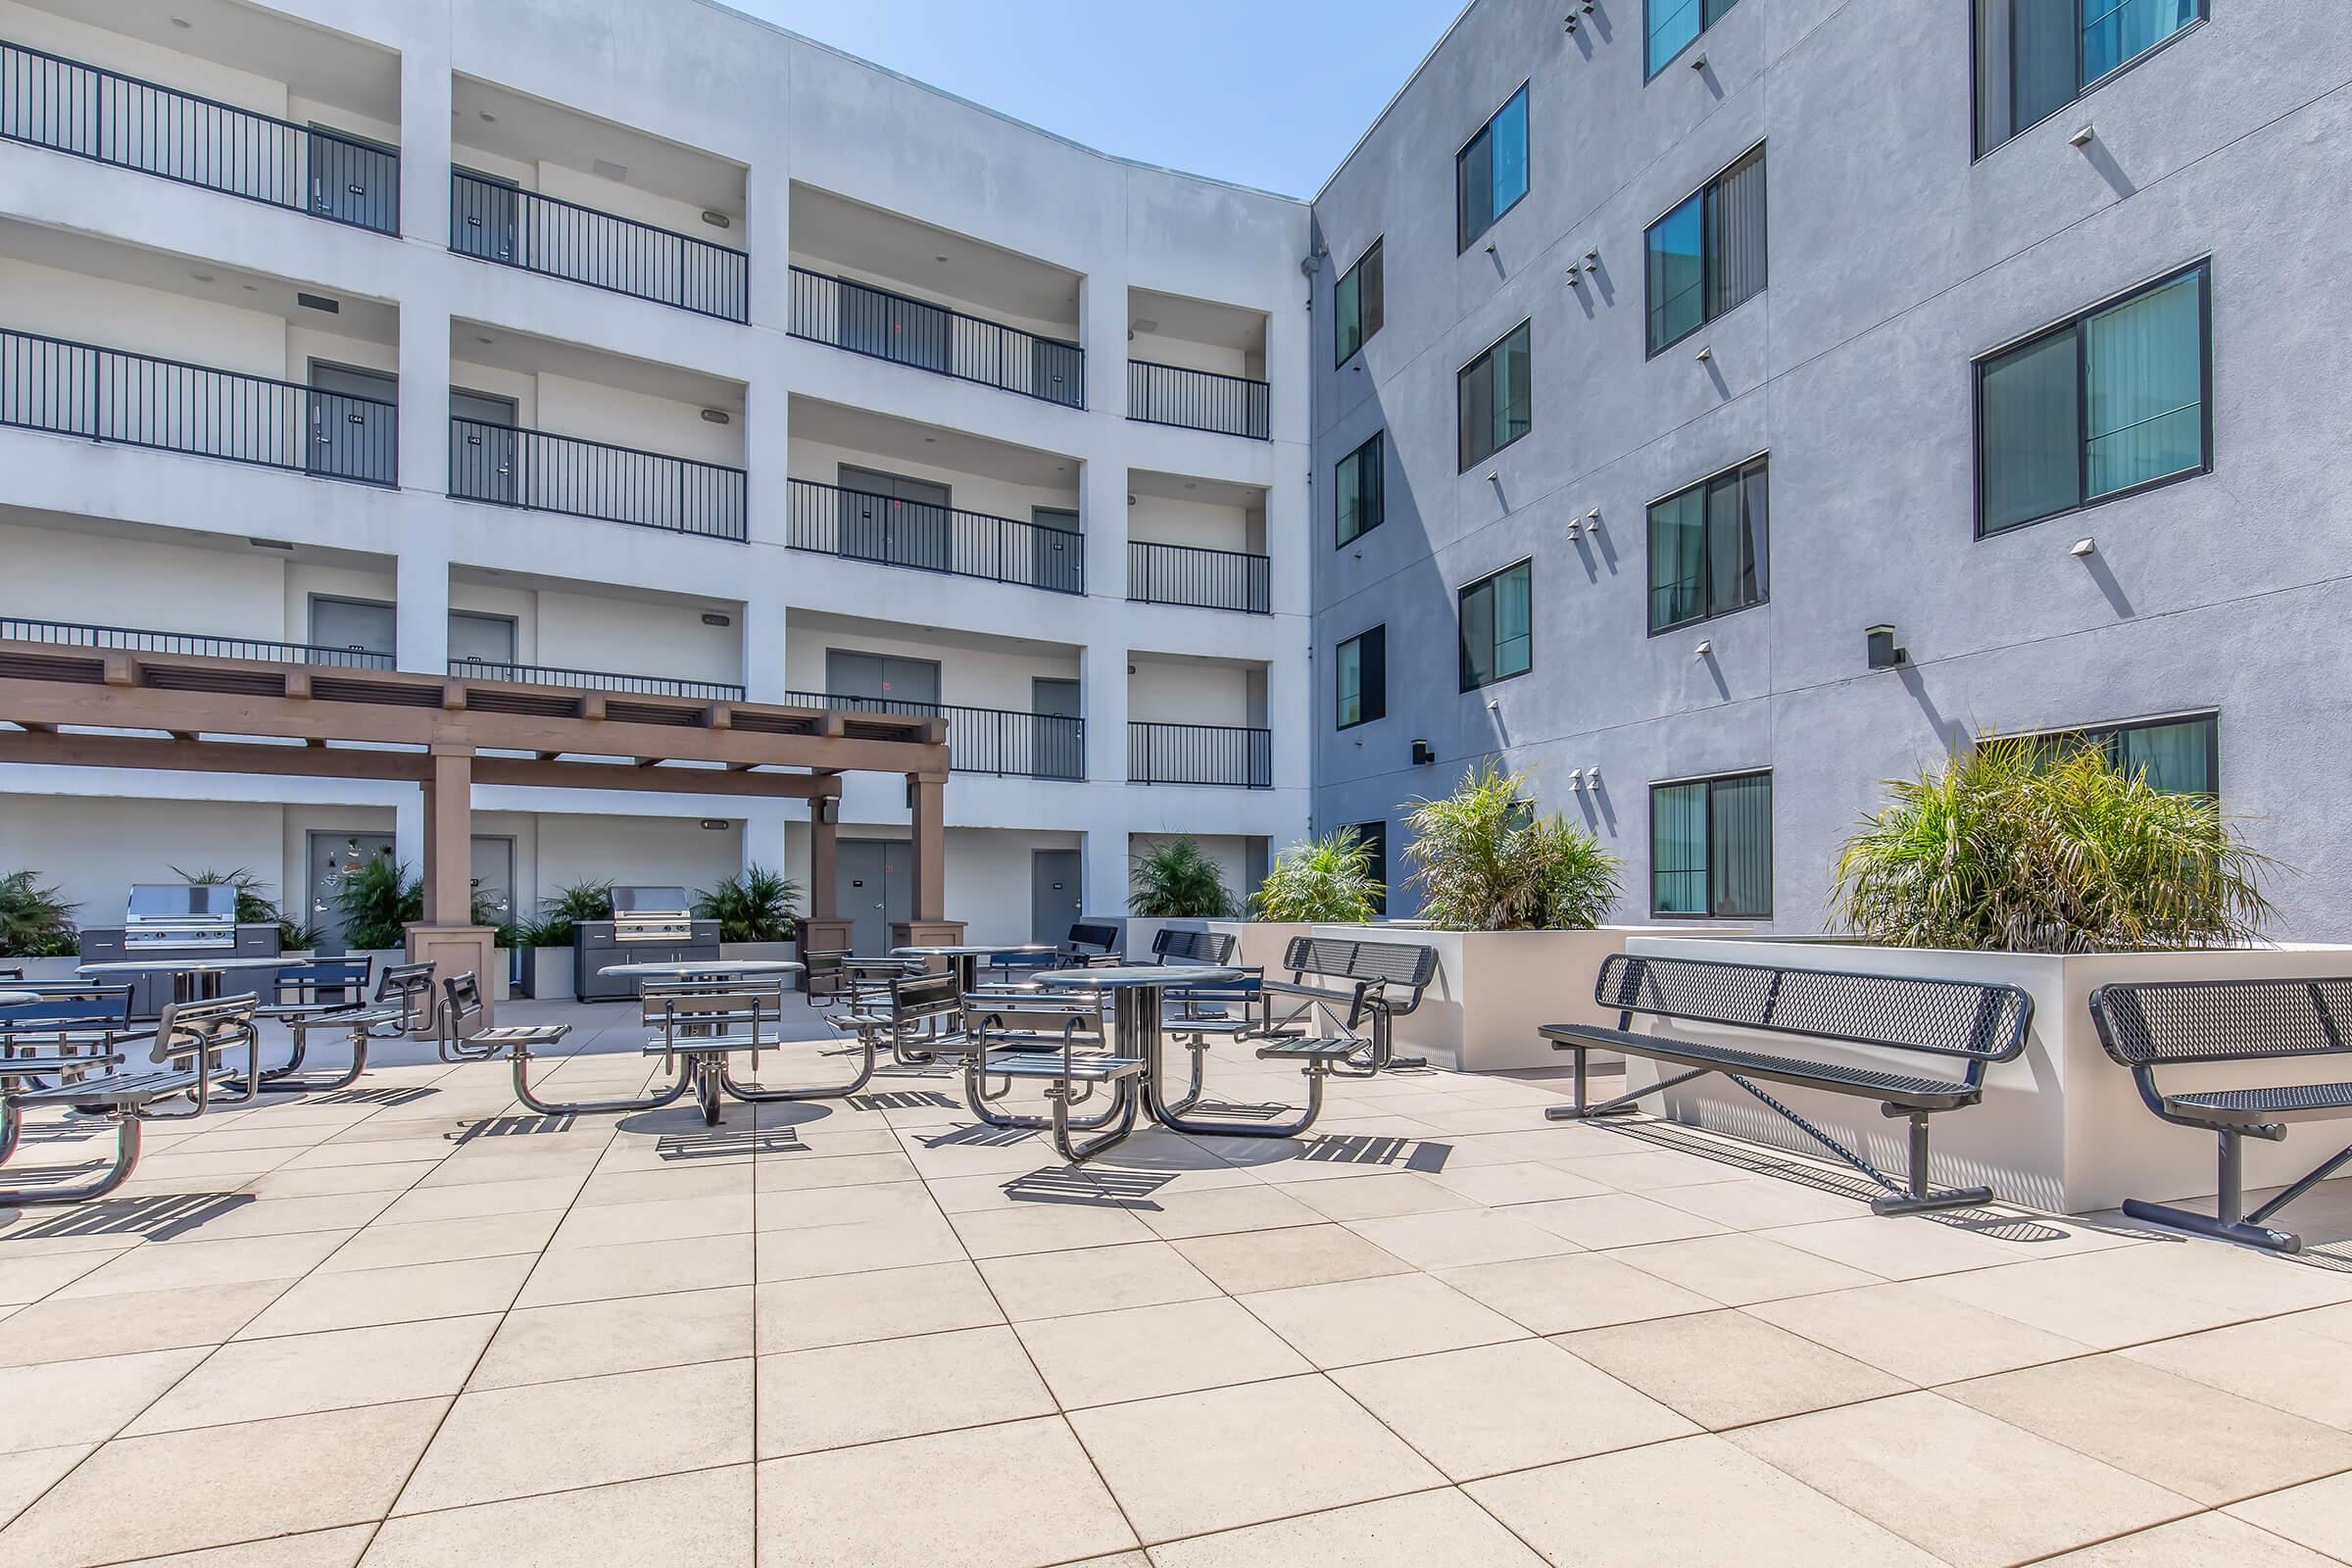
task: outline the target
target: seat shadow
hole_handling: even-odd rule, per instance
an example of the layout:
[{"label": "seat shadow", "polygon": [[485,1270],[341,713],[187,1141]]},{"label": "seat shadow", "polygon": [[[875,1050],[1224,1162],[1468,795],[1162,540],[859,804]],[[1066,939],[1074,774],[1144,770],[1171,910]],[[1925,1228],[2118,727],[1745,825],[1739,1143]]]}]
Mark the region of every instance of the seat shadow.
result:
[{"label": "seat shadow", "polygon": [[[9,1242],[90,1236],[131,1236],[154,1242],[171,1241],[190,1234],[209,1222],[258,1201],[255,1194],[162,1194],[130,1199],[105,1200],[0,1234],[0,1247]],[[27,1178],[44,1172],[26,1172]]]}]

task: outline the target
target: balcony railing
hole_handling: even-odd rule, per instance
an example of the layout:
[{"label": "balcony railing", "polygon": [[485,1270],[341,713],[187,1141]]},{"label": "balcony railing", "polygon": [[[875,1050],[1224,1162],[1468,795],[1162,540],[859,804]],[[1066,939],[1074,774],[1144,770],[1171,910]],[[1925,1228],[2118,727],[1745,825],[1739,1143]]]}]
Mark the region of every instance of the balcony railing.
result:
[{"label": "balcony railing", "polygon": [[1080,532],[799,479],[789,481],[789,544],[794,548],[898,566],[979,578],[1072,594],[1083,593],[1083,536]]},{"label": "balcony railing", "polygon": [[1129,721],[1129,780],[1136,783],[1211,785],[1263,789],[1271,786],[1271,732],[1264,728]]},{"label": "balcony railing", "polygon": [[748,321],[748,256],[740,250],[453,169],[450,248],[457,253],[735,321]]},{"label": "balcony railing", "polygon": [[399,231],[398,152],[314,126],[303,125],[0,40],[0,138],[23,142],[388,234]]},{"label": "balcony railing", "polygon": [[391,654],[309,644],[0,616],[0,640],[25,641],[132,652],[162,653],[359,669],[393,669],[394,660]]},{"label": "balcony railing", "polygon": [[1085,352],[1076,344],[1045,337],[889,291],[794,267],[792,270],[791,335],[1078,409],[1085,406]]},{"label": "balcony railing", "polygon": [[0,328],[0,424],[234,461],[382,486],[397,483],[397,410],[390,404],[254,375]]},{"label": "balcony railing", "polygon": [[1130,540],[1127,596],[1129,601],[1236,611],[1261,614],[1270,613],[1270,560],[1262,555]]},{"label": "balcony railing", "polygon": [[1265,381],[1132,359],[1129,363],[1128,418],[1264,440],[1270,438],[1270,389]]},{"label": "balcony railing", "polygon": [[741,684],[710,682],[627,673],[491,662],[469,658],[449,660],[447,672],[455,677],[575,688],[639,695],[673,696],[723,702],[742,701],[746,694]]},{"label": "balcony railing", "polygon": [[783,701],[810,706],[894,714],[945,717],[953,771],[1055,780],[1083,780],[1085,757],[1083,718],[940,704],[816,693],[787,692]]},{"label": "balcony railing", "polygon": [[459,498],[737,541],[746,538],[747,475],[743,469],[541,431],[452,416],[449,494]]}]

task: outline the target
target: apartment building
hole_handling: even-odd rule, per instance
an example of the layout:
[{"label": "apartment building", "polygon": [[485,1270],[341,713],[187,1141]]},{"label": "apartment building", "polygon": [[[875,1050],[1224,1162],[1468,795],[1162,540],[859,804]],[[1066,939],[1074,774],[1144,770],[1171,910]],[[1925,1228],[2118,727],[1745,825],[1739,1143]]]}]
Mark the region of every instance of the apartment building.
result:
[{"label": "apartment building", "polygon": [[2256,846],[2295,871],[2272,880],[2283,936],[2338,939],[2351,919],[2352,789],[2325,744],[2346,713],[2352,466],[2339,395],[2352,362],[2339,279],[2352,258],[2352,24],[2331,0],[1476,0],[1314,200],[1315,822],[1397,837],[1402,806],[1491,755],[1532,772],[1541,806],[1583,819],[1625,863],[1623,918],[1823,930],[1837,846],[1882,789],[1984,732],[2094,735],[2164,788],[2215,791]]},{"label": "apartment building", "polygon": [[[987,942],[1059,936],[1081,912],[1123,912],[1131,852],[1164,834],[1200,837],[1238,889],[1308,820],[1309,213],[1301,203],[1105,157],[702,0],[0,0],[0,638],[460,675],[544,690],[553,712],[648,694],[942,714],[949,740],[947,912]],[[31,868],[108,924],[133,882],[244,866],[333,930],[333,886],[368,858],[420,861],[423,826],[414,788],[347,780],[132,772],[20,764],[0,769],[0,869]],[[752,861],[808,876],[807,809],[799,804],[480,786],[474,791],[476,890],[514,915],[577,880],[709,885]],[[855,777],[840,807],[839,902],[867,951],[906,910],[907,805],[896,782]]]}]

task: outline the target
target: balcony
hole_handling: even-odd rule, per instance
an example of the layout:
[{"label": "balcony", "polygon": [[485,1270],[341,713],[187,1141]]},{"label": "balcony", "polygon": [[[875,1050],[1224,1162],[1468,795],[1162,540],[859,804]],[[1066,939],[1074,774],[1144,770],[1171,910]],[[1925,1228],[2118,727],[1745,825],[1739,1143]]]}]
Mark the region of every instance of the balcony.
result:
[{"label": "balcony", "polygon": [[0,42],[0,137],[387,234],[399,232],[398,152],[317,126],[301,124],[12,43]]},{"label": "balcony", "polygon": [[387,487],[397,484],[397,409],[390,402],[0,327],[0,423],[98,441],[153,448]]},{"label": "balcony", "polygon": [[1264,440],[1270,439],[1270,390],[1268,382],[1234,375],[1133,359],[1129,360],[1129,419]]},{"label": "balcony", "polygon": [[0,641],[24,641],[115,651],[173,654],[356,669],[388,670],[394,667],[393,655],[310,644],[0,616]]},{"label": "balcony", "polygon": [[1264,555],[1131,540],[1128,549],[1128,600],[1135,602],[1235,611],[1259,614],[1270,614],[1270,561]]},{"label": "balcony", "polygon": [[449,660],[447,672],[454,677],[582,689],[611,693],[690,698],[717,702],[739,702],[745,699],[745,688],[739,684],[701,681],[628,673],[492,662],[470,658]]},{"label": "balcony", "polygon": [[1265,313],[1209,301],[1133,289],[1128,293],[1128,417],[1134,420],[1263,440],[1270,439],[1270,389],[1265,379],[1268,322]]},{"label": "balcony", "polygon": [[792,479],[788,542],[792,548],[879,564],[1021,585],[1066,594],[1083,594],[1083,535],[1076,531],[803,479]]},{"label": "balcony", "polygon": [[748,255],[743,251],[453,168],[450,249],[456,253],[738,322],[748,321]]},{"label": "balcony", "polygon": [[872,357],[1074,408],[1085,407],[1085,354],[1078,344],[1045,337],[910,297],[796,266],[792,269],[791,334]]},{"label": "balcony", "polygon": [[735,541],[746,539],[748,474],[742,468],[460,416],[452,416],[449,494],[455,498]]},{"label": "balcony", "polygon": [[1052,780],[1081,781],[1084,777],[1084,722],[1081,718],[953,705],[807,692],[787,692],[784,702],[811,707],[945,718],[953,771]]},{"label": "balcony", "polygon": [[1131,783],[1206,785],[1263,789],[1271,787],[1271,731],[1263,728],[1204,724],[1129,721],[1128,777]]}]

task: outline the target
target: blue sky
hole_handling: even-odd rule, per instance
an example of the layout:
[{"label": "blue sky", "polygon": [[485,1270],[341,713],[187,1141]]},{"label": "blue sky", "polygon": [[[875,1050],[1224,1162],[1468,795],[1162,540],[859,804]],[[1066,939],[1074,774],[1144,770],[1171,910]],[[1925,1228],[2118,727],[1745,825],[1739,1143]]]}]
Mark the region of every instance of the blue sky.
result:
[{"label": "blue sky", "polygon": [[1459,10],[1460,0],[728,0],[737,8],[1103,151],[1297,196],[1312,195]]}]

